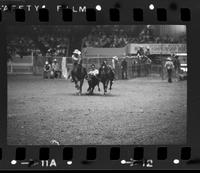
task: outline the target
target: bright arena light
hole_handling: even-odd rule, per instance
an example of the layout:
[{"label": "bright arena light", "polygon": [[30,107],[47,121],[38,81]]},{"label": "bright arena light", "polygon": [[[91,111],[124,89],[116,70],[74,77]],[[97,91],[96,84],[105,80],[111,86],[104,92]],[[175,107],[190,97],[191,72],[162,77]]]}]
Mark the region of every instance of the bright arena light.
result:
[{"label": "bright arena light", "polygon": [[68,166],[69,165],[72,165],[72,161],[67,161]]},{"label": "bright arena light", "polygon": [[14,165],[18,162],[16,160],[12,160],[11,163],[13,165]]},{"label": "bright arena light", "polygon": [[181,162],[177,159],[174,159],[173,162],[175,164],[179,164]]},{"label": "bright arena light", "polygon": [[96,9],[97,11],[101,11],[101,9],[102,9],[100,5],[96,5]]},{"label": "bright arena light", "polygon": [[153,4],[150,4],[149,7],[150,10],[154,10],[154,8],[155,8]]},{"label": "bright arena light", "polygon": [[127,162],[125,160],[121,160],[121,164],[125,164]]}]

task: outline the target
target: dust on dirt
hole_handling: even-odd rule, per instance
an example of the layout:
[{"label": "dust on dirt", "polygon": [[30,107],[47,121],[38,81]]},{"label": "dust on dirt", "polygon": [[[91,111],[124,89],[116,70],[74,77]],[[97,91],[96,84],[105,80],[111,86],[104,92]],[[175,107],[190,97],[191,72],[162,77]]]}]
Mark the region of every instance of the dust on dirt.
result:
[{"label": "dust on dirt", "polygon": [[[57,80],[43,79],[38,76],[8,76],[8,124],[7,128],[8,134],[8,145],[50,145],[50,141],[54,140],[58,141],[61,145],[81,145],[86,144],[107,145],[118,145],[128,144],[139,145],[186,144],[187,104],[187,81],[175,81],[169,84],[166,80],[147,78],[137,78],[129,80],[121,80],[115,81],[112,92],[108,92],[106,96],[103,95],[103,89],[101,84],[101,91],[95,90],[95,94],[91,96],[84,94],[81,97],[75,94],[76,91],[73,83],[64,79]],[[83,87],[83,94],[88,89],[87,81],[85,81]]]}]

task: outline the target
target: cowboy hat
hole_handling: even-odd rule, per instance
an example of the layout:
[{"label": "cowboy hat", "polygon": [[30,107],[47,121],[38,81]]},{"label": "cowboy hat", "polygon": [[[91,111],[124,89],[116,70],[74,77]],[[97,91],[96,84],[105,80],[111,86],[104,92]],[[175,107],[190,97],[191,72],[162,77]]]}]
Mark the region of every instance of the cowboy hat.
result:
[{"label": "cowboy hat", "polygon": [[169,61],[173,60],[169,57],[166,59]]},{"label": "cowboy hat", "polygon": [[76,49],[72,52],[75,54],[81,55],[81,52],[77,49]]},{"label": "cowboy hat", "polygon": [[116,56],[114,56],[113,59],[118,60],[118,57]]},{"label": "cowboy hat", "polygon": [[148,47],[147,45],[146,49],[150,49],[149,45]]}]

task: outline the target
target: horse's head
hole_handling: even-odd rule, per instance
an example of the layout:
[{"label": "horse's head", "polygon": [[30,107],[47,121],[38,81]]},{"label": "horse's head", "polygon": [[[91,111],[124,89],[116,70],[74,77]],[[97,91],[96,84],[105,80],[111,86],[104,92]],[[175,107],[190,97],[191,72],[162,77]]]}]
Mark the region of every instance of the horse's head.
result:
[{"label": "horse's head", "polygon": [[102,64],[102,65],[99,70],[99,72],[102,76],[103,75],[107,74],[108,70],[108,66],[106,64]]}]

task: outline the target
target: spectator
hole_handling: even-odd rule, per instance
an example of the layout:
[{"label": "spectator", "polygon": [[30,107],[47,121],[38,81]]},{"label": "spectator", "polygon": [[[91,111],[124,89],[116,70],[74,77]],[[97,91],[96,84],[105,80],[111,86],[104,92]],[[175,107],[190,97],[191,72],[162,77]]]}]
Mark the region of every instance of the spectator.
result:
[{"label": "spectator", "polygon": [[122,79],[127,79],[127,62],[125,58],[126,57],[124,57],[121,63],[122,75]]},{"label": "spectator", "polygon": [[112,67],[115,74],[115,80],[119,78],[119,68],[120,70],[119,65],[119,58],[116,56],[115,55],[112,59]]},{"label": "spectator", "polygon": [[86,47],[123,47],[127,45],[129,43],[185,43],[186,41],[185,36],[180,37],[177,41],[172,37],[168,35],[164,36],[155,36],[153,32],[153,30],[150,25],[146,25],[141,31],[138,36],[139,37],[134,37],[133,35],[134,30],[131,31],[127,29],[122,28],[119,26],[110,27],[108,26],[102,26],[94,27],[89,35],[83,39],[83,46]]},{"label": "spectator", "polygon": [[55,58],[52,64],[52,69],[54,72],[55,79],[56,78],[61,78],[61,71],[58,63],[56,59]]},{"label": "spectator", "polygon": [[174,55],[173,56],[173,61],[175,70],[176,78],[179,78],[180,66],[180,62],[178,58],[178,56]]},{"label": "spectator", "polygon": [[46,61],[44,66],[43,69],[43,78],[49,78],[50,76],[51,66],[48,61]]},{"label": "spectator", "polygon": [[171,58],[169,57],[168,57],[166,62],[165,65],[166,70],[167,68],[168,78],[168,82],[171,83],[172,83],[172,70],[174,69],[174,65]]}]

